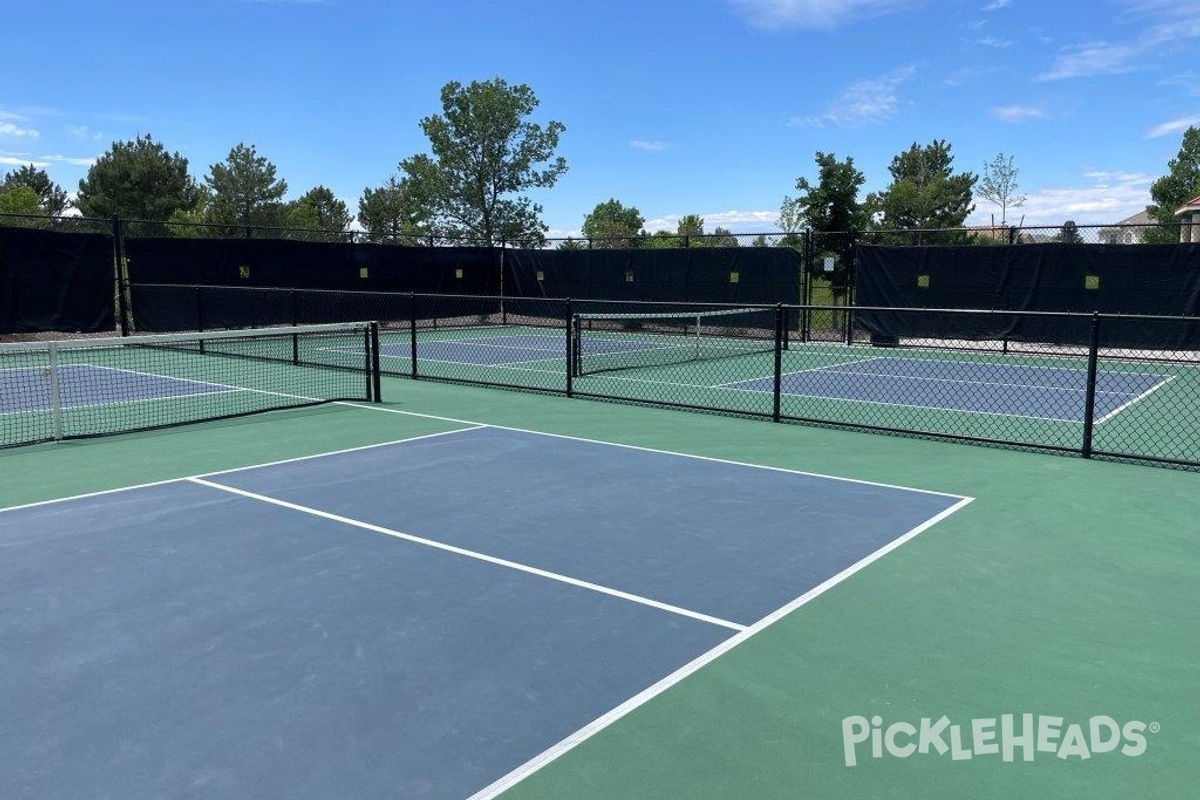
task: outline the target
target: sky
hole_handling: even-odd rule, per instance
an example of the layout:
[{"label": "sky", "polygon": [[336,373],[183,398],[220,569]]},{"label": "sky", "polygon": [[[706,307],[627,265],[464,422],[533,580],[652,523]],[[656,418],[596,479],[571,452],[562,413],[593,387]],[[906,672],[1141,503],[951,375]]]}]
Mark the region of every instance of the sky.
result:
[{"label": "sky", "polygon": [[[326,185],[355,211],[364,188],[383,185],[402,159],[428,149],[418,121],[439,111],[442,85],[500,78],[530,86],[540,101],[531,121],[564,123],[558,150],[570,167],[553,188],[531,192],[553,237],[577,234],[587,213],[610,197],[640,210],[650,230],[671,229],[684,214],[700,214],[709,231],[718,226],[745,233],[775,231],[778,210],[799,177],[816,178],[815,152],[851,158],[866,177],[864,194],[887,186],[891,159],[913,143],[950,142],[956,169],[979,173],[998,152],[1012,157],[1026,203],[1008,216],[1027,225],[1100,224],[1118,221],[1146,207],[1151,181],[1165,173],[1189,125],[1200,126],[1200,3],[1175,0],[445,0],[0,0],[6,44],[0,76],[0,172],[33,162],[70,192],[112,142],[147,134],[189,159],[191,173],[200,180],[239,143],[250,144],[276,165],[293,199],[316,185]],[[1000,209],[980,199],[969,223],[987,224]]]}]

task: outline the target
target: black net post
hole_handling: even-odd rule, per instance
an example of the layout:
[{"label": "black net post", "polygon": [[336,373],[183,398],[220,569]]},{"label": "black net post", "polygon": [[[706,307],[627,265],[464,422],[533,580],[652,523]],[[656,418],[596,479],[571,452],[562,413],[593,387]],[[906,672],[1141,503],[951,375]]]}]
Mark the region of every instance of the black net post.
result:
[{"label": "black net post", "polygon": [[1082,446],[1081,453],[1084,458],[1092,458],[1092,446],[1095,411],[1095,401],[1098,364],[1098,353],[1100,338],[1100,314],[1096,312],[1092,315],[1089,343]]},{"label": "black net post", "polygon": [[115,214],[112,218],[112,227],[115,287],[116,291],[116,310],[121,336],[128,336],[130,332],[130,312],[128,270],[124,245],[122,220]]},{"label": "black net post", "polygon": [[411,370],[411,377],[415,380],[418,376],[417,341],[417,302],[415,292],[409,292],[409,299],[410,344]]},{"label": "black net post", "polygon": [[775,422],[779,422],[781,418],[781,391],[782,369],[782,355],[786,316],[782,304],[777,304],[775,311],[775,327],[773,389],[773,405],[772,418]]},{"label": "black net post", "polygon": [[573,380],[577,364],[576,352],[577,340],[575,336],[575,326],[577,322],[573,313],[573,305],[571,299],[567,298],[565,311],[566,383],[566,393],[568,397],[573,397]]},{"label": "black net post", "polygon": [[[198,285],[194,287],[195,298],[196,322],[196,332],[202,332],[205,330],[204,317],[204,307],[203,286]],[[204,353],[205,343],[203,339],[200,340],[200,352]]]},{"label": "black net post", "polygon": [[290,297],[291,319],[291,323],[294,327],[300,324],[298,317],[298,311],[297,290],[293,287],[289,292]]},{"label": "black net post", "polygon": [[375,403],[382,403],[381,382],[381,371],[379,341],[379,327],[377,322],[371,322],[369,329],[369,345],[368,349],[369,355],[368,369],[372,386],[369,396]]}]

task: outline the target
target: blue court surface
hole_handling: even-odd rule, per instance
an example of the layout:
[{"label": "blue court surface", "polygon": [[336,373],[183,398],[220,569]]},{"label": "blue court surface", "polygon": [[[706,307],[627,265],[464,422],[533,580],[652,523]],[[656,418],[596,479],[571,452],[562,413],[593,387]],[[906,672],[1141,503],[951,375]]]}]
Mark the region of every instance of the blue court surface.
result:
[{"label": "blue court surface", "polygon": [[[235,387],[88,364],[62,365],[58,368],[59,398],[62,407],[75,408],[192,395],[234,391]],[[0,414],[9,414],[48,411],[51,407],[51,388],[48,370],[30,367],[0,370]]]},{"label": "blue court surface", "polygon": [[[417,342],[417,359],[484,366],[498,366],[517,365],[565,358],[566,351],[565,332],[556,331],[544,333],[437,339],[423,338]],[[581,344],[585,353],[596,355],[610,353],[653,350],[664,347],[661,342],[620,339],[590,338]],[[380,357],[411,359],[412,349],[409,342],[381,343]]]},{"label": "blue court surface", "polygon": [[[1047,367],[967,361],[878,357],[783,374],[781,388],[784,395],[1023,417],[1064,422],[1084,422],[1087,369],[1083,368]],[[1172,380],[1168,375],[1100,370],[1097,375],[1095,417],[1102,422]],[[774,379],[770,376],[724,384],[725,388],[762,392],[773,392]]]},{"label": "blue court surface", "polygon": [[483,426],[396,443],[0,511],[0,673],[5,721],[0,726],[0,798],[198,797],[351,800],[386,797],[459,798],[470,796],[657,682],[811,592],[811,597],[968,502],[968,498]]}]

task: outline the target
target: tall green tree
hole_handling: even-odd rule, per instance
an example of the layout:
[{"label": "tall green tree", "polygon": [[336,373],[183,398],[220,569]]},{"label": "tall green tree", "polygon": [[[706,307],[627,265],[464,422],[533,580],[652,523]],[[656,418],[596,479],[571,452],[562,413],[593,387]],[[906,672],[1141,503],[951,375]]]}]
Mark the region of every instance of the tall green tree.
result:
[{"label": "tall green tree", "polygon": [[900,241],[918,244],[962,239],[961,233],[929,234],[923,231],[961,228],[973,210],[972,191],[978,176],[969,172],[954,173],[951,145],[943,140],[936,140],[924,146],[915,143],[893,158],[889,170],[893,180],[884,191],[868,197],[867,206],[877,214],[879,228],[886,230],[921,230],[915,237],[900,237]]},{"label": "tall green tree", "polygon": [[222,225],[251,226],[271,228],[282,227],[285,222],[285,209],[282,199],[287,191],[287,182],[276,177],[277,167],[266,158],[258,154],[255,146],[239,143],[232,148],[225,161],[211,165],[209,174],[205,176],[205,183],[211,195],[208,211],[208,221]]},{"label": "tall green tree", "polygon": [[51,179],[46,171],[29,164],[7,173],[0,185],[0,190],[22,186],[30,188],[38,197],[38,206],[40,213],[49,216],[60,216],[68,207],[69,203],[66,191]]},{"label": "tall green tree", "polygon": [[650,235],[643,230],[642,246],[650,248],[663,249],[683,248],[686,240],[681,236],[676,233],[664,230],[659,230]]},{"label": "tall green tree", "polygon": [[76,206],[85,217],[107,217],[116,215],[128,220],[166,221],[177,210],[191,208],[196,200],[197,184],[188,172],[188,160],[177,153],[169,153],[161,143],[155,141],[148,134],[129,141],[114,142],[109,151],[100,156],[80,182]]},{"label": "tall green tree", "polygon": [[1154,221],[1162,223],[1163,227],[1145,230],[1142,241],[1153,243],[1175,243],[1179,241],[1179,219],[1173,214],[1176,210],[1192,199],[1200,195],[1200,128],[1192,125],[1184,133],[1180,150],[1175,158],[1168,162],[1168,173],[1153,182],[1150,188],[1152,203],[1146,210]]},{"label": "tall green tree", "polygon": [[676,231],[676,235],[683,237],[699,237],[704,235],[705,220],[699,214],[685,214],[678,221]]},{"label": "tall green tree", "polygon": [[729,229],[719,226],[713,230],[711,234],[700,241],[706,246],[713,247],[738,247],[740,243],[737,237]]},{"label": "tall green tree", "polygon": [[788,232],[792,234],[802,225],[811,231],[814,238],[814,262],[808,266],[811,271],[822,271],[825,255],[835,258],[835,270],[829,277],[836,297],[844,293],[853,270],[855,241],[869,223],[869,213],[858,197],[865,180],[864,174],[856,168],[851,157],[839,161],[835,154],[818,151],[815,155],[817,174],[815,184],[803,175],[796,180],[795,187],[799,194],[795,197],[785,196],[781,209],[781,222],[791,226]]},{"label": "tall green tree", "polygon": [[167,224],[168,231],[175,236],[191,238],[204,238],[219,235],[220,231],[207,224],[209,220],[209,209],[212,199],[211,195],[206,186],[200,185],[197,190],[195,200],[190,207],[178,210],[172,213]]},{"label": "tall green tree", "polygon": [[399,163],[414,193],[426,203],[436,231],[445,237],[465,237],[484,244],[507,241],[525,244],[543,243],[547,227],[541,220],[542,207],[521,192],[552,186],[567,168],[565,159],[554,154],[565,125],[553,120],[544,126],[526,120],[539,104],[535,94],[526,84],[511,85],[501,78],[464,85],[457,82],[446,83],[441,92],[442,114],[424,117],[419,124],[429,140],[431,153],[415,155]]},{"label": "tall green tree", "polygon": [[1003,227],[1007,225],[1007,212],[1009,208],[1018,208],[1028,200],[1027,196],[1019,194],[1017,178],[1019,171],[1014,164],[1013,156],[1000,152],[991,160],[985,163],[983,175],[978,184],[978,193],[980,197],[998,206],[1001,214],[1000,225]]},{"label": "tall green tree", "polygon": [[359,200],[357,219],[366,231],[366,240],[373,242],[389,242],[414,243],[430,234],[428,205],[415,195],[405,180],[399,180],[393,175],[384,185],[376,188],[365,188]]},{"label": "tall green tree", "polygon": [[626,248],[637,245],[637,241],[645,221],[644,217],[636,207],[626,207],[619,201],[614,198],[596,205],[592,212],[585,215],[581,231],[591,242],[592,248]]},{"label": "tall green tree", "polygon": [[0,185],[0,215],[22,215],[18,217],[8,217],[0,216],[0,226],[15,227],[46,227],[50,224],[48,219],[44,219],[38,194],[31,187],[24,185]]},{"label": "tall green tree", "polygon": [[559,242],[557,249],[561,250],[570,251],[584,250],[588,249],[588,244],[586,240],[573,237],[567,237]]},{"label": "tall green tree", "polygon": [[332,191],[324,186],[316,186],[288,206],[286,223],[289,228],[310,232],[303,238],[313,238],[313,234],[319,234],[321,239],[342,240],[352,218],[346,203],[335,197]]},{"label": "tall green tree", "polygon": [[1067,220],[1061,227],[1058,236],[1056,237],[1059,242],[1069,244],[1077,244],[1083,242],[1083,238],[1079,232],[1077,224],[1072,220]]}]

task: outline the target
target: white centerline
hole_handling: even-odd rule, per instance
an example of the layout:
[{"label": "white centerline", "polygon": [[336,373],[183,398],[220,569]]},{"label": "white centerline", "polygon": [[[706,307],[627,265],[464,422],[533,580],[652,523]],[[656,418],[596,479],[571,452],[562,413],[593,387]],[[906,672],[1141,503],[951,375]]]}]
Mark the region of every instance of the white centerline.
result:
[{"label": "white centerline", "polygon": [[358,528],[382,534],[417,544],[555,581],[657,609],[740,632],[745,631],[747,626],[630,593],[519,563],[381,526],[264,495],[236,488],[197,477],[185,479],[199,485]]}]

